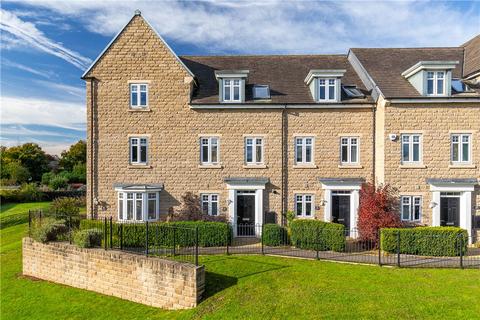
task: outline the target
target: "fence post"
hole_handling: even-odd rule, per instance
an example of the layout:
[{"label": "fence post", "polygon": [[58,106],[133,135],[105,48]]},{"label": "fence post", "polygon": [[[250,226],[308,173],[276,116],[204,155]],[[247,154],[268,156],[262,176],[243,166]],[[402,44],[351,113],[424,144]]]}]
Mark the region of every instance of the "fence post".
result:
[{"label": "fence post", "polygon": [[30,238],[31,235],[31,210],[29,210],[28,213],[28,225],[29,227],[28,232]]},{"label": "fence post", "polygon": [[113,225],[112,216],[110,216],[110,222],[109,220],[110,224],[110,248],[113,249]]},{"label": "fence post", "polygon": [[173,226],[173,256],[176,256],[176,228],[177,227]]},{"label": "fence post", "polygon": [[381,257],[381,237],[380,232],[382,231],[378,230],[377,234],[377,238],[378,254],[378,262],[379,266],[382,266]]},{"label": "fence post", "polygon": [[195,231],[195,265],[198,266],[198,247],[199,243],[198,230],[198,226],[197,224]]},{"label": "fence post", "polygon": [[120,225],[120,250],[123,250],[123,223],[120,223],[119,227]]},{"label": "fence post", "polygon": [[146,228],[145,241],[145,245],[146,249],[145,252],[148,257],[149,241],[149,224],[147,219],[146,224]]},{"label": "fence post", "polygon": [[317,230],[315,240],[315,244],[316,256],[316,260],[319,260],[319,247],[320,243],[319,238],[319,234],[320,230]]},{"label": "fence post", "polygon": [[69,243],[72,244],[72,216],[69,216]]},{"label": "fence post", "polygon": [[464,239],[462,234],[459,234],[460,242],[460,268],[462,269],[464,268],[463,263],[463,251],[464,243]]},{"label": "fence post", "polygon": [[263,256],[264,254],[264,240],[263,236],[265,235],[263,233],[264,229],[263,231],[264,227],[263,229],[264,226],[262,221],[261,230],[261,252]]},{"label": "fence post", "polygon": [[39,224],[41,227],[42,223],[42,212],[44,211],[40,210],[39,211]]},{"label": "fence post", "polygon": [[400,258],[400,232],[397,232],[396,246],[397,252],[397,265],[398,267],[402,266],[399,264],[401,263]]},{"label": "fence post", "polygon": [[107,219],[105,215],[104,220],[104,249],[107,250]]},{"label": "fence post", "polygon": [[226,254],[229,255],[229,249],[230,233],[230,224],[227,223],[226,225],[227,227],[226,232],[227,230],[226,235]]}]

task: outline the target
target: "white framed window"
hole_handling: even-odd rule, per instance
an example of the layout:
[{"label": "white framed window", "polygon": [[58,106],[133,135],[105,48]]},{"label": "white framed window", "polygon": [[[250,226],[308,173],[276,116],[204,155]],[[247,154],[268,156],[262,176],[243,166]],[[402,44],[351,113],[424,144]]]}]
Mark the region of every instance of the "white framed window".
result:
[{"label": "white framed window", "polygon": [[454,164],[466,164],[471,163],[471,134],[451,134],[451,162]]},{"label": "white framed window", "polygon": [[263,139],[262,137],[246,137],[245,140],[245,163],[248,165],[258,165],[263,164],[263,149],[264,144]]},{"label": "white framed window", "polygon": [[418,164],[422,162],[422,134],[401,134],[402,148],[402,164]]},{"label": "white framed window", "polygon": [[295,163],[298,164],[312,164],[314,155],[313,156],[314,138],[312,137],[296,137],[295,140]]},{"label": "white framed window", "polygon": [[241,79],[223,79],[223,101],[226,102],[237,102],[241,101]]},{"label": "white framed window", "polygon": [[133,108],[144,108],[148,106],[148,84],[144,83],[133,83],[135,84],[130,84],[130,107]]},{"label": "white framed window", "polygon": [[202,212],[205,214],[212,215],[210,216],[215,216],[219,215],[219,198],[218,194],[201,194],[201,204]]},{"label": "white framed window", "polygon": [[295,197],[295,213],[297,217],[310,218],[314,216],[314,196],[311,194],[296,194]]},{"label": "white framed window", "polygon": [[421,219],[422,207],[422,197],[420,196],[401,196],[401,217],[402,221],[420,221]]},{"label": "white framed window", "polygon": [[118,194],[118,221],[155,221],[159,219],[159,192],[134,192],[120,191]]},{"label": "white framed window", "polygon": [[359,162],[359,138],[357,137],[341,137],[340,140],[340,152],[341,164],[358,164]]},{"label": "white framed window", "polygon": [[321,101],[336,101],[336,83],[337,79],[333,78],[319,78],[318,81],[318,100]]},{"label": "white framed window", "polygon": [[148,138],[146,137],[131,137],[130,140],[130,163],[133,164],[147,164],[148,160]]},{"label": "white framed window", "polygon": [[445,85],[446,81],[445,77],[446,73],[445,71],[427,71],[426,81],[427,83],[427,95],[445,95]]},{"label": "white framed window", "polygon": [[205,165],[214,165],[219,163],[219,138],[217,137],[203,137],[201,138],[200,139],[200,149],[201,163]]}]

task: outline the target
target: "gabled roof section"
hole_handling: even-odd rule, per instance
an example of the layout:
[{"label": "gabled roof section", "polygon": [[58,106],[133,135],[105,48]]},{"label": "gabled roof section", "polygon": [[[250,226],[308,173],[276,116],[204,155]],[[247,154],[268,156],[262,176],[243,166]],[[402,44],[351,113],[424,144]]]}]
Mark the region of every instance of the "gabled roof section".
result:
[{"label": "gabled roof section", "polygon": [[136,17],[140,17],[157,36],[160,40],[171,53],[175,58],[183,69],[194,79],[194,75],[191,71],[176,54],[162,37],[142,15],[140,10],[136,10],[133,16],[127,23],[115,36],[108,44],[104,49],[83,74],[80,78],[85,79],[88,74],[104,55],[117,39],[123,32],[127,27]]},{"label": "gabled roof section", "polygon": [[[216,72],[224,70],[249,70],[245,88],[245,101],[242,105],[251,105],[260,104],[264,106],[285,104],[294,105],[317,105],[312,96],[309,87],[304,81],[311,70],[341,70],[344,75],[341,80],[343,85],[354,85],[366,96],[353,98],[342,93],[342,102],[335,102],[336,105],[349,104],[369,104],[373,103],[368,91],[347,59],[346,55],[248,55],[246,56],[184,56],[180,57],[196,76],[197,86],[192,96],[191,105],[219,105],[219,85],[216,78]],[[270,90],[270,99],[260,101],[253,96],[253,89],[254,85],[268,85]]]},{"label": "gabled roof section", "polygon": [[463,75],[465,79],[475,74],[480,73],[480,34],[463,44],[462,46],[464,49],[464,70]]},{"label": "gabled roof section", "polygon": [[462,78],[463,58],[463,47],[453,47],[451,48],[355,48],[351,49],[374,83],[378,86],[385,98],[421,98],[423,97],[407,79],[402,74],[408,69],[422,61],[451,61],[458,62],[452,70],[452,78]]}]

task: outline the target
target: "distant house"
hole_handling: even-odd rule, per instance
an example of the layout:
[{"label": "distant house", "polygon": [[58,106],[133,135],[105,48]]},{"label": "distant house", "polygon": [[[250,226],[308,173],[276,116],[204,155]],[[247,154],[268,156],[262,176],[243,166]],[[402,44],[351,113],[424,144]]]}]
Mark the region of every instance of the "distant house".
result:
[{"label": "distant house", "polygon": [[458,48],[356,48],[340,55],[182,56],[178,57],[138,11],[83,75],[87,84],[88,136],[88,208],[95,216],[112,215],[120,221],[157,220],[171,208],[179,205],[182,195],[189,191],[199,195],[203,210],[210,215],[226,214],[233,223],[254,225],[272,220],[283,224],[286,210],[293,210],[298,218],[317,219],[342,223],[352,230],[356,228],[359,191],[363,182],[388,183],[399,189],[401,219],[415,224],[459,226],[473,233],[472,216],[479,213],[480,203],[479,179],[480,175],[480,35]]}]

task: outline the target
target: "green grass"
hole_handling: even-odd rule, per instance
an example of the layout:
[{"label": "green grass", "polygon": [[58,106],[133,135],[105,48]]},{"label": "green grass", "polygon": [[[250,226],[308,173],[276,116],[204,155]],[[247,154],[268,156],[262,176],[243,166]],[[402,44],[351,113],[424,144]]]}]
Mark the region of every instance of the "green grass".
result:
[{"label": "green grass", "polygon": [[[227,318],[236,319],[298,319],[302,318],[375,319],[478,319],[480,314],[480,270],[404,269],[343,264],[305,260],[257,256],[214,256],[201,258],[207,269],[206,298],[196,309],[183,311],[166,311],[119,299],[44,281],[36,281],[21,277],[21,240],[27,229],[25,222],[0,229],[1,241],[0,247],[1,261],[1,319],[188,319],[192,318],[223,319]],[[1,216],[20,214],[27,210],[46,203],[1,206]]]}]

